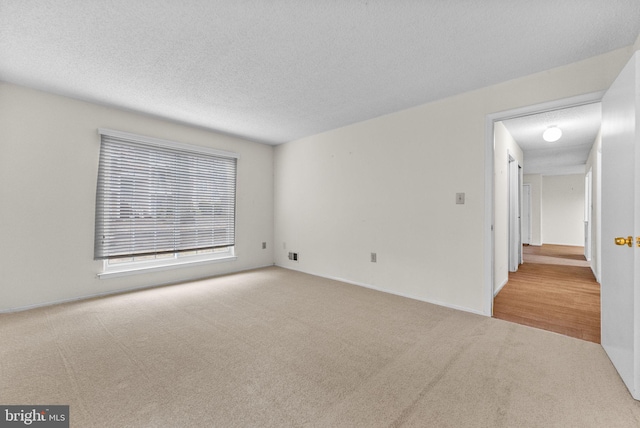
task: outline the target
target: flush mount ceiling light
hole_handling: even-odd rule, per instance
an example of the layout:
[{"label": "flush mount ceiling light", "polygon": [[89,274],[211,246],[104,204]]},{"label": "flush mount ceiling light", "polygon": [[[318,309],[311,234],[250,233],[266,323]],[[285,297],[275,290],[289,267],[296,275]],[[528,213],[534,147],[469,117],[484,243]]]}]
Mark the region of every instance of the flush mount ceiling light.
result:
[{"label": "flush mount ceiling light", "polygon": [[560,139],[562,135],[562,130],[556,126],[555,125],[549,127],[544,131],[543,135],[543,139],[548,142],[554,142]]}]

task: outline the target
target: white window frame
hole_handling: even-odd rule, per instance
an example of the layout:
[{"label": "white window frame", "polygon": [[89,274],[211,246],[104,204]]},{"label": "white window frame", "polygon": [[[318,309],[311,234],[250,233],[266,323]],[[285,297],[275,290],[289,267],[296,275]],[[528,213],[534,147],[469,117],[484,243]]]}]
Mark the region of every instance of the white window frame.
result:
[{"label": "white window frame", "polygon": [[173,253],[173,257],[154,260],[123,262],[115,264],[109,262],[109,260],[103,260],[103,270],[97,275],[101,279],[111,278],[142,273],[147,273],[160,271],[183,267],[191,267],[207,263],[211,263],[228,262],[237,260],[235,253],[235,247],[231,246],[226,248],[227,251],[222,251],[214,253],[184,256],[179,253]]}]

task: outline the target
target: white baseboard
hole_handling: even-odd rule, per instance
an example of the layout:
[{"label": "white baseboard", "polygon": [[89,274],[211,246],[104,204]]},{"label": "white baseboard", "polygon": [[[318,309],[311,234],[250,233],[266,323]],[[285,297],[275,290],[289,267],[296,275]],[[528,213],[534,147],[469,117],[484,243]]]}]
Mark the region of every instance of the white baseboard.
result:
[{"label": "white baseboard", "polygon": [[495,290],[493,295],[495,299],[495,297],[507,283],[508,281],[508,276],[499,287]]},{"label": "white baseboard", "polygon": [[276,262],[276,266],[281,267],[285,269],[292,270],[323,278],[324,278],[358,286],[393,295],[436,305],[479,315],[486,316],[491,316],[470,308],[453,305],[438,301],[418,297],[403,293],[396,292],[391,290],[382,288],[368,284],[350,280],[342,278],[325,275],[303,270],[288,266],[278,265]]}]

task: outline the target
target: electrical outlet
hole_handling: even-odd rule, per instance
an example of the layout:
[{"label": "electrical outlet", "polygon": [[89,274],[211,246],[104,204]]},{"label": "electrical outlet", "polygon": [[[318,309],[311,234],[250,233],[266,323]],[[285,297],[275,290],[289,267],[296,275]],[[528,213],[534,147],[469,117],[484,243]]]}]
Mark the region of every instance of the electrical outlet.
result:
[{"label": "electrical outlet", "polygon": [[377,253],[372,252],[371,255],[371,260],[370,260],[372,263],[376,263],[377,261]]},{"label": "electrical outlet", "polygon": [[288,259],[294,261],[298,261],[298,253],[293,252],[289,252],[288,255]]},{"label": "electrical outlet", "polygon": [[267,244],[266,242],[262,242],[262,249],[266,249],[267,248]]},{"label": "electrical outlet", "polygon": [[456,204],[464,204],[465,202],[465,193],[456,193]]}]

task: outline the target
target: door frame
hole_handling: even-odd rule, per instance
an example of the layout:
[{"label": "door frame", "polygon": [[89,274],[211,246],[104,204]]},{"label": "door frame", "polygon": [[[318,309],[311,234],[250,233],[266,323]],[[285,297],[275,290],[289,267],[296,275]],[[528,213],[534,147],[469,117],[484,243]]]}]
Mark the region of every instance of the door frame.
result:
[{"label": "door frame", "polygon": [[495,248],[494,236],[495,214],[494,206],[495,202],[494,187],[494,123],[523,116],[599,102],[601,101],[605,91],[599,91],[577,96],[494,113],[485,116],[485,190],[484,229],[484,268],[483,313],[489,316],[493,315],[494,266],[495,262],[494,252]]}]

